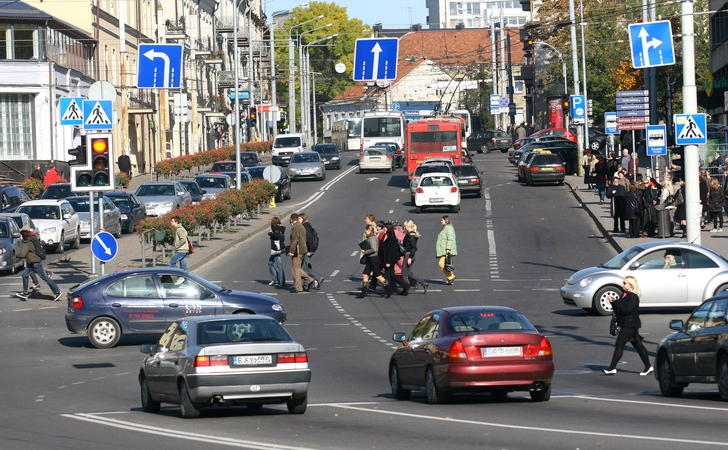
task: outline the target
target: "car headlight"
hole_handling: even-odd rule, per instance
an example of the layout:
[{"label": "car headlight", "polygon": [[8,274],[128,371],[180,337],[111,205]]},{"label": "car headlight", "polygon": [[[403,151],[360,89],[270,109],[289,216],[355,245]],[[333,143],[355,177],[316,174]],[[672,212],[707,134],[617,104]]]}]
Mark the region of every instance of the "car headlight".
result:
[{"label": "car headlight", "polygon": [[0,254],[2,254],[6,253],[7,249],[5,248],[1,248],[0,250]]},{"label": "car headlight", "polygon": [[159,205],[159,206],[163,208],[169,208],[174,206],[174,202],[164,202]]},{"label": "car headlight", "polygon": [[289,172],[293,174],[297,173],[298,170],[295,168],[289,168]]},{"label": "car headlight", "polygon": [[337,161],[341,158],[337,157],[333,157],[332,156],[331,161]]},{"label": "car headlight", "polygon": [[128,218],[129,217],[125,214],[122,214],[121,217],[122,220],[127,220]]},{"label": "car headlight", "polygon": [[592,281],[592,277],[587,277],[580,280],[579,285],[582,288],[584,288],[588,286]]},{"label": "car headlight", "polygon": [[83,227],[89,227],[90,225],[91,224],[87,221],[80,221],[80,225]]},{"label": "car headlight", "polygon": [[49,228],[43,229],[41,233],[44,234],[49,234],[56,233],[57,229],[56,227],[53,227]]},{"label": "car headlight", "polygon": [[272,305],[272,309],[279,312],[285,311],[284,310],[283,306],[279,303],[277,303]]}]

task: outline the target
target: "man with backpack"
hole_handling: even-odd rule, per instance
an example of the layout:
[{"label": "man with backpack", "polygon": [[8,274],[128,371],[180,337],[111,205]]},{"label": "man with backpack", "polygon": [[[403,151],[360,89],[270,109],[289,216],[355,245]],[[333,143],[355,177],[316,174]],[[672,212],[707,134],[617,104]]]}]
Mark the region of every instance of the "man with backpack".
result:
[{"label": "man with backpack", "polygon": [[47,283],[54,295],[54,301],[60,301],[63,294],[56,284],[49,277],[42,263],[46,256],[45,250],[38,237],[33,234],[26,224],[21,230],[21,238],[22,242],[19,257],[26,260],[26,267],[22,274],[23,286],[23,292],[15,294],[24,301],[29,297],[29,278],[31,273],[36,273],[43,281]]},{"label": "man with backpack", "polygon": [[[302,224],[306,231],[306,241],[307,251],[304,255],[302,265],[303,271],[310,277],[314,279],[313,287],[319,289],[324,278],[321,274],[314,270],[311,264],[311,259],[318,248],[319,240],[319,235],[308,221],[308,216],[304,213],[300,213],[298,216],[298,221]],[[309,290],[308,283],[304,281],[304,290]]]}]

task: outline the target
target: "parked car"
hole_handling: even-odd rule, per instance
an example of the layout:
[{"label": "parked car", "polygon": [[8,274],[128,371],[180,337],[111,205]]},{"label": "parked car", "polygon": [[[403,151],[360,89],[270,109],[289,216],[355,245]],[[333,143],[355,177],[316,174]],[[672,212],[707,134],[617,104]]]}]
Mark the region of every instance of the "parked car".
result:
[{"label": "parked car", "polygon": [[15,212],[15,211],[19,205],[30,200],[29,196],[22,190],[15,186],[10,185],[8,186],[0,186],[0,212],[7,213]]},{"label": "parked car", "polygon": [[115,346],[122,335],[138,335],[161,334],[174,321],[197,316],[201,317],[219,314],[260,314],[269,316],[280,322],[286,321],[286,313],[278,300],[269,296],[223,288],[190,272],[172,268],[144,268],[115,272],[73,287],[68,291],[68,308],[65,318],[68,330],[73,333],[86,333],[93,347],[108,348]]},{"label": "parked car", "polygon": [[[603,151],[606,146],[610,136],[606,134],[593,128],[589,128],[589,147],[592,152],[599,152]],[[575,134],[576,134],[576,130],[570,130]]]},{"label": "parked car", "polygon": [[412,390],[425,391],[428,404],[443,403],[450,394],[488,392],[495,397],[503,398],[511,391],[528,391],[533,402],[549,401],[554,368],[551,343],[521,313],[514,309],[500,306],[468,306],[436,309],[426,314],[415,326],[409,337],[402,332],[393,334],[393,340],[402,344],[390,357],[388,372],[392,395],[397,400],[409,399]]},{"label": "parked car", "polygon": [[40,236],[40,231],[27,213],[0,213],[0,217],[8,217],[13,219],[16,223],[19,230],[26,226],[31,229],[31,230],[36,236]]},{"label": "parked car", "polygon": [[190,193],[186,190],[182,184],[177,181],[168,181],[164,182],[147,182],[142,184],[134,194],[145,204],[147,215],[151,217],[159,217],[192,202]]},{"label": "parked car", "polygon": [[322,181],[326,179],[326,170],[325,165],[319,153],[314,151],[302,151],[294,154],[293,155],[288,166],[288,173],[291,180],[306,178],[313,178]]},{"label": "parked car", "polygon": [[[122,233],[133,233],[141,222],[147,217],[146,210],[144,203],[140,200],[132,193],[121,191],[104,192],[104,196],[107,197],[117,206],[121,213]],[[181,181],[184,186],[185,183]]]},{"label": "parked car", "polygon": [[[231,182],[231,187],[237,187],[237,172],[221,172],[220,175],[226,175],[230,178]],[[245,169],[247,170],[241,172],[241,185],[249,182],[253,179],[248,172],[249,167]]]},{"label": "parked car", "polygon": [[[663,241],[654,242],[643,243],[630,247],[603,264],[578,271],[570,277],[560,291],[564,303],[591,311],[595,311],[602,315],[612,315],[612,308],[609,299],[622,296],[622,282],[625,276],[630,275],[637,279],[642,294],[640,298],[640,308],[661,307],[687,307],[699,305],[705,300],[728,289],[728,260],[709,249],[692,243]],[[665,264],[665,255],[673,255],[676,264],[669,266]]]},{"label": "parked car", "polygon": [[512,145],[512,138],[507,132],[500,130],[483,130],[474,132],[471,135],[467,140],[467,147],[469,151],[475,150],[479,153],[487,153],[494,150],[499,150],[505,154]]},{"label": "parked car", "polygon": [[562,139],[557,140],[533,142],[524,146],[518,151],[522,153],[538,148],[549,151],[554,154],[558,154],[565,163],[565,173],[568,175],[576,174],[578,170],[578,145],[577,143]]},{"label": "parked car", "polygon": [[190,180],[179,180],[179,183],[183,185],[188,192],[189,192],[191,196],[192,204],[196,204],[202,200],[203,196],[206,192],[206,191],[200,188],[200,187],[194,179]]},{"label": "parked car", "polygon": [[671,320],[669,326],[674,332],[663,339],[657,346],[655,362],[655,376],[659,384],[662,395],[668,397],[679,397],[690,383],[699,383],[716,384],[721,400],[728,401],[728,324],[727,319],[728,293],[723,292],[703,302],[690,316],[685,323],[681,320]]},{"label": "parked car", "polygon": [[534,132],[530,137],[552,136],[556,136],[565,138],[573,142],[577,142],[577,135],[568,130],[564,128],[547,128]]},{"label": "parked car", "polygon": [[417,213],[421,213],[426,208],[447,208],[458,214],[460,210],[460,191],[455,178],[452,174],[440,173],[429,173],[421,176],[415,190],[415,196],[414,203]]},{"label": "parked car", "polygon": [[403,151],[399,144],[395,142],[378,142],[371,145],[374,147],[386,147],[389,151],[393,158],[395,163],[395,168],[399,168],[403,167],[404,163],[404,158]]},{"label": "parked car", "polygon": [[40,197],[42,199],[64,199],[73,196],[87,195],[87,193],[73,192],[71,189],[71,183],[56,183],[48,186],[43,192]]},{"label": "parked car", "polygon": [[[226,160],[224,161],[219,161],[214,163],[209,173],[235,172],[237,164],[235,160]],[[259,158],[257,152],[240,152],[241,167],[249,167],[256,166],[260,164]]]},{"label": "parked car", "polygon": [[456,179],[461,195],[466,194],[475,194],[478,198],[482,197],[483,181],[481,174],[477,167],[471,164],[463,164],[461,165],[453,165],[451,168]]},{"label": "parked car", "polygon": [[522,182],[526,182],[527,168],[528,165],[534,157],[538,154],[551,154],[549,150],[546,150],[542,148],[531,148],[525,151],[524,151],[520,159],[517,164],[517,177],[518,181]]},{"label": "parked car", "polygon": [[168,327],[157,344],[141,345],[141,351],[146,354],[139,373],[142,409],[146,412],[158,412],[162,403],[178,404],[183,418],[197,418],[204,407],[243,405],[255,410],[266,404],[286,404],[290,414],[304,414],[307,408],[307,396],[311,374],[305,348],[294,340],[280,324],[269,317],[252,315],[217,315],[179,320]]},{"label": "parked car", "polygon": [[13,218],[9,217],[0,217],[0,271],[8,272],[12,275],[17,270],[24,267],[24,260],[18,257],[22,241],[20,234],[20,229]]},{"label": "parked car", "polygon": [[[90,222],[90,199],[86,196],[79,196],[66,199],[72,206],[78,215],[80,220],[80,233],[81,239],[90,240],[99,232],[100,228],[99,198],[95,195],[94,208],[94,228],[92,233]],[[112,200],[104,196],[101,201],[103,205],[104,213],[104,230],[112,234],[117,238],[121,237],[122,231],[122,225],[121,212],[112,201]]]},{"label": "parked car", "polygon": [[543,145],[539,143],[554,141],[565,141],[572,142],[565,138],[558,136],[546,136],[536,137],[531,136],[523,138],[517,140],[509,151],[508,154],[508,161],[515,165],[523,150],[521,149],[525,146],[535,142],[532,147],[538,147]]},{"label": "parked car", "polygon": [[207,173],[199,175],[194,178],[195,182],[200,186],[200,188],[206,191],[203,195],[203,199],[212,199],[216,198],[216,195],[229,189],[235,185],[232,180],[228,175],[221,173],[215,174]]},{"label": "parked car", "polygon": [[[291,181],[286,168],[277,166],[280,172],[280,175],[277,180],[273,181],[277,188],[275,202],[281,202],[284,200],[289,200],[291,197]],[[265,168],[269,167],[271,166],[257,166],[248,168],[248,174],[254,179],[265,179],[264,174]]]},{"label": "parked car", "polygon": [[388,149],[381,147],[370,147],[363,150],[359,159],[359,173],[364,173],[364,171],[383,171],[391,173],[395,170],[395,164],[393,156],[389,153]]},{"label": "parked car", "polygon": [[338,149],[336,145],[331,143],[325,143],[323,144],[317,144],[313,146],[312,150],[318,152],[325,164],[326,168],[341,169],[341,163],[340,154]]},{"label": "parked car", "polygon": [[57,253],[64,253],[66,244],[70,244],[72,248],[77,249],[80,244],[80,218],[68,201],[64,199],[38,199],[26,202],[17,208],[17,212],[27,214],[39,228],[40,232],[39,238],[44,245]]},{"label": "parked car", "polygon": [[525,180],[527,185],[531,185],[542,182],[555,182],[559,185],[563,185],[565,180],[564,164],[560,156],[553,154],[549,154],[541,153],[534,156],[525,168]]}]

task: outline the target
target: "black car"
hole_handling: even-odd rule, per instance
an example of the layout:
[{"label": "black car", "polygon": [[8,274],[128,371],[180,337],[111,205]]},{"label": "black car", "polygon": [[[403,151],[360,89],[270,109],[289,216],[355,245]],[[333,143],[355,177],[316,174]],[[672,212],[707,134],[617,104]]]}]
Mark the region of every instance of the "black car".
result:
[{"label": "black car", "polygon": [[565,180],[564,165],[561,157],[555,154],[541,153],[536,153],[532,158],[525,168],[525,180],[527,185],[532,185],[538,182],[556,182],[560,185],[563,185]]},{"label": "black car", "polygon": [[[609,137],[610,136],[593,128],[589,128],[589,147],[592,152],[600,152],[606,147]],[[577,130],[573,129],[572,128],[571,132],[577,135]]]},{"label": "black car", "polygon": [[341,169],[341,163],[339,150],[335,144],[327,143],[323,144],[317,144],[313,146],[312,150],[318,152],[324,162],[326,169],[330,168]]},{"label": "black car", "polygon": [[[537,148],[551,151],[551,153],[558,154],[566,164],[565,168],[567,175],[573,175],[577,173],[578,167],[578,143],[565,139],[559,139],[557,140],[533,142],[523,146],[518,151],[522,153],[524,152],[531,151]],[[516,165],[518,165],[518,159],[516,159]]]},{"label": "black car", "polygon": [[476,151],[479,153],[487,153],[493,150],[499,150],[505,154],[512,145],[512,138],[507,132],[500,130],[485,130],[474,132],[467,140],[467,147],[468,151]]},{"label": "black car", "polygon": [[[282,202],[283,200],[287,200],[291,198],[291,181],[286,168],[275,166],[280,170],[280,175],[278,180],[274,182],[277,190],[275,198],[275,202]],[[254,179],[265,179],[264,174],[264,169],[271,166],[257,166],[248,168],[248,174]]]},{"label": "black car", "polygon": [[388,152],[392,157],[395,163],[395,167],[399,168],[403,167],[404,162],[404,158],[403,151],[400,147],[398,143],[394,142],[378,142],[372,145],[375,147],[386,147],[388,150]]},{"label": "black car", "polygon": [[27,194],[16,186],[0,186],[0,195],[1,205],[0,212],[7,213],[15,211],[18,206],[25,202],[30,200]]},{"label": "black car", "polygon": [[86,333],[93,347],[108,348],[115,346],[122,335],[140,335],[161,334],[174,321],[189,317],[229,314],[260,314],[269,316],[282,323],[286,320],[286,313],[279,301],[266,295],[223,288],[190,272],[172,268],[144,268],[115,272],[73,287],[68,291],[68,307],[65,317],[67,328],[73,333]]},{"label": "black car", "polygon": [[182,184],[192,196],[192,203],[195,204],[201,201],[206,191],[200,188],[196,181],[193,179],[186,180],[179,180],[180,184]]},{"label": "black car", "polygon": [[42,199],[64,199],[69,197],[78,196],[82,195],[82,193],[76,192],[71,191],[71,183],[56,183],[48,186],[43,192],[40,197]]},{"label": "black car", "polygon": [[147,217],[145,204],[139,200],[133,193],[121,191],[112,191],[104,193],[104,196],[108,197],[116,206],[121,212],[122,233],[130,233],[134,232],[139,224]]},{"label": "black car", "polygon": [[688,383],[716,383],[722,400],[728,401],[728,324],[727,319],[728,293],[721,293],[702,303],[691,315],[685,323],[681,320],[671,320],[669,326],[675,333],[668,335],[658,344],[655,363],[655,376],[658,380],[661,392],[665,397],[679,397]]},{"label": "black car", "polygon": [[463,164],[461,165],[453,165],[451,168],[456,178],[461,194],[475,194],[478,198],[482,197],[483,180],[477,167],[471,164]]}]

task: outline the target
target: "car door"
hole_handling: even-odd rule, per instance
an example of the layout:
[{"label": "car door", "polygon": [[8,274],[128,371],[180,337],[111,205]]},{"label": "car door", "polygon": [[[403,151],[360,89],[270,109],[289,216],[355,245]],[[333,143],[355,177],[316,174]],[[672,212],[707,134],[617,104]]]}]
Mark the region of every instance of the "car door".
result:
[{"label": "car door", "polygon": [[79,228],[79,220],[78,216],[75,212],[72,207],[69,203],[61,203],[61,210],[63,227],[64,229],[66,242],[72,242],[76,239]]},{"label": "car door", "polygon": [[175,182],[174,185],[175,193],[177,197],[179,206],[183,206],[191,203],[191,194],[179,183]]},{"label": "car door", "polygon": [[130,204],[131,208],[131,213],[130,222],[136,226],[140,222],[146,218],[146,212],[144,204],[133,194],[130,194],[129,199]]},{"label": "car door", "polygon": [[158,375],[159,388],[163,395],[167,396],[174,399],[178,398],[177,375],[181,369],[180,360],[187,345],[187,322],[183,321],[176,326],[170,335],[166,345],[167,350],[159,360]]},{"label": "car door", "polygon": [[705,377],[716,375],[716,356],[720,346],[720,336],[728,334],[728,326],[726,323],[726,309],[728,305],[728,298],[722,298],[713,300],[711,309],[708,313],[703,327],[697,330],[693,345],[696,353],[697,375]]},{"label": "car door", "polygon": [[[12,239],[13,247],[16,256],[20,253],[22,241],[21,241],[20,237],[14,237],[20,235],[20,230],[14,220],[8,220],[9,227],[9,231],[10,235],[9,235]],[[17,261],[20,261],[19,257]]]},{"label": "car door", "polygon": [[415,353],[419,354],[423,351],[422,347],[427,344],[425,338],[432,323],[432,312],[421,319],[413,329],[407,342],[407,346],[397,351],[397,361],[401,382],[404,384],[422,385],[423,383],[416,374],[415,366],[420,367],[415,362]]},{"label": "car door", "polygon": [[705,322],[708,315],[713,306],[713,302],[709,301],[704,303],[694,311],[692,315],[688,318],[687,322],[681,333],[672,341],[673,365],[676,376],[695,376],[698,374],[697,363],[697,354],[696,339],[698,335],[698,331],[704,328]]},{"label": "car door", "polygon": [[164,302],[159,293],[157,283],[154,275],[150,273],[130,276],[116,281],[107,288],[105,294],[106,302],[125,330],[130,330],[134,332],[151,332],[156,333],[164,331],[166,326]]},{"label": "car door", "polygon": [[411,362],[411,384],[421,386],[425,386],[426,370],[431,363],[437,346],[434,341],[439,338],[439,330],[441,314],[438,311],[431,314],[418,334],[419,339],[412,348]]},{"label": "car door", "polygon": [[162,363],[167,360],[169,350],[172,344],[172,340],[175,335],[179,325],[178,323],[172,323],[164,332],[156,344],[154,353],[147,357],[144,372],[150,391],[154,394],[157,399],[160,395],[167,399],[175,400],[177,396],[176,392],[172,392],[173,385],[176,385],[175,380],[164,375],[168,368],[166,364],[163,368]]},{"label": "car door", "polygon": [[166,319],[168,323],[188,317],[211,315],[215,314],[217,309],[220,305],[218,298],[209,290],[192,279],[178,273],[164,273],[162,272],[157,275],[159,279],[162,290],[164,308],[166,312]]},{"label": "car door", "polygon": [[[639,255],[637,259],[631,263],[629,274],[634,276],[637,280],[641,290],[640,303],[678,304],[687,302],[688,288],[688,272],[684,267],[684,261],[682,252],[680,248],[663,248],[653,251],[648,251]],[[673,255],[676,261],[675,265],[667,267],[665,261],[665,255]],[[635,269],[635,262],[639,263]]]},{"label": "car door", "polygon": [[689,249],[683,249],[685,272],[687,276],[688,290],[684,303],[690,301],[696,303],[703,301],[703,293],[706,286],[715,276],[722,272],[718,264],[708,256],[695,250]]}]

